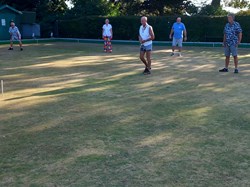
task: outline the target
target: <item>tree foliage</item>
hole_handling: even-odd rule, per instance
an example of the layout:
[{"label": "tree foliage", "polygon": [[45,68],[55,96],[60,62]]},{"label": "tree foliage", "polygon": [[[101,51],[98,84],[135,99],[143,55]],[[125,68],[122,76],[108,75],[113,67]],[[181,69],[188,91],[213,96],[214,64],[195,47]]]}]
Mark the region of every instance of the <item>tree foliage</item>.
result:
[{"label": "tree foliage", "polygon": [[[222,1],[223,0],[212,0],[212,3],[210,5],[206,5],[202,7],[201,11],[198,13],[201,15],[205,15],[212,16],[210,15],[218,16],[225,15],[228,13],[224,10],[223,9],[221,5]],[[247,0],[224,0],[224,2],[226,5],[227,6],[235,8],[239,8],[240,9],[245,8],[249,6],[249,1]],[[245,11],[240,11],[242,15]]]},{"label": "tree foliage", "polygon": [[209,16],[213,15],[214,16],[223,16],[227,15],[227,11],[223,10],[223,8],[221,6],[217,7],[215,7],[211,5],[207,5],[203,7],[202,6],[201,12],[200,10],[199,15],[204,15]]},{"label": "tree foliage", "polygon": [[139,0],[114,0],[111,2],[113,2],[118,5],[119,5],[119,8],[121,15],[153,15],[157,16],[170,15],[177,15],[185,13],[187,11],[192,11],[197,12],[198,8],[193,5],[191,1],[187,0],[143,0],[145,1]]},{"label": "tree foliage", "polygon": [[[68,9],[66,2],[68,0],[1,0],[1,4],[7,4],[14,7],[19,10],[23,11],[24,10],[33,11],[37,11],[37,18],[39,22],[46,20],[52,20],[68,18],[74,18],[92,15],[101,16],[126,16],[135,15],[140,16],[144,15],[151,16],[158,16],[181,15],[193,15],[197,14],[204,15],[226,15],[227,11],[223,10],[221,4],[223,0],[212,0],[211,5],[204,5],[200,10],[193,4],[191,0],[70,0],[73,5],[73,9]],[[248,6],[249,4],[248,0],[224,0],[227,4],[229,6],[237,8],[243,8]]]},{"label": "tree foliage", "polygon": [[14,7],[19,10],[24,11],[22,10],[30,11],[35,10],[41,2],[40,0],[20,0],[22,1],[18,0],[2,0],[1,3],[2,4],[8,4],[10,6]]},{"label": "tree foliage", "polygon": [[240,9],[245,8],[249,6],[249,2],[246,0],[232,0],[227,4],[231,7],[238,8],[242,8]]},{"label": "tree foliage", "polygon": [[65,0],[2,0],[1,3],[3,4],[7,4],[21,11],[36,11],[38,21],[42,21],[45,17],[45,19],[48,17],[57,17],[61,15],[66,12],[68,8]]},{"label": "tree foliage", "polygon": [[221,5],[221,0],[212,0],[211,5],[214,9],[216,9],[220,7]]},{"label": "tree foliage", "polygon": [[243,10],[237,13],[237,16],[250,16],[250,9],[249,9],[245,11],[243,11]]},{"label": "tree foliage", "polygon": [[73,5],[74,5],[72,9],[69,12],[70,15],[74,17],[79,17],[91,15],[97,15],[101,16],[110,15],[116,15],[118,10],[117,9],[117,8],[113,2],[105,0],[72,0]]}]

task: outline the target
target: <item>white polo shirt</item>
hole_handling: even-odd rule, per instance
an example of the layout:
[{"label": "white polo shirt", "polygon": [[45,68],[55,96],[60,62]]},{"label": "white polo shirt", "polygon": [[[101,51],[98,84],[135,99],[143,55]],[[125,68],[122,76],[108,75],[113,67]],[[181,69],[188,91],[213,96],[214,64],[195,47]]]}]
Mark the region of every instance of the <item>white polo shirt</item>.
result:
[{"label": "white polo shirt", "polygon": [[[142,24],[139,30],[139,33],[142,39],[142,40],[146,40],[150,38],[151,38],[150,31],[151,26],[147,24],[146,24],[145,28]],[[152,44],[152,40],[146,42],[142,45],[147,46]]]},{"label": "white polo shirt", "polygon": [[108,37],[112,36],[111,29],[112,29],[112,25],[110,24],[106,25],[108,24],[104,24],[102,28],[103,28],[103,36],[108,36]]}]

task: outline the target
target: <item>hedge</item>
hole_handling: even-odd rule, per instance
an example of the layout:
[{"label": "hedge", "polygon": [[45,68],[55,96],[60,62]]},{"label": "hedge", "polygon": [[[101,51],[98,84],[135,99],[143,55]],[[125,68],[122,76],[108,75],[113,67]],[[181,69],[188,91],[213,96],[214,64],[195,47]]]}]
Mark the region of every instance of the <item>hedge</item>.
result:
[{"label": "hedge", "polygon": [[[223,31],[224,27],[227,22],[227,17],[211,17],[197,16],[187,17],[187,16],[182,18],[183,23],[185,23],[188,33],[188,40],[192,42],[221,42],[223,37]],[[88,16],[88,17],[81,18],[72,20],[58,20],[58,37],[71,38],[99,39],[100,39],[102,35],[101,33],[102,27],[104,23],[105,17]],[[110,23],[113,25],[114,39],[123,40],[137,40],[138,36],[138,32],[140,24],[140,17],[132,16],[125,17],[110,17]],[[157,41],[167,41],[172,24],[175,22],[176,17],[148,17],[148,23],[153,26]],[[250,24],[248,24],[250,16],[242,16],[237,18],[236,22],[237,21],[241,24],[243,31],[243,43],[250,43]]]}]

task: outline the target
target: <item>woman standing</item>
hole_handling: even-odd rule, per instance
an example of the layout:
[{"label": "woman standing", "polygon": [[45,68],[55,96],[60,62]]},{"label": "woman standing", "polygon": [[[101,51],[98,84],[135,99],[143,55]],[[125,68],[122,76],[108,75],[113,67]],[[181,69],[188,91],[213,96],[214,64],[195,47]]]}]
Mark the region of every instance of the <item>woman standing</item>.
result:
[{"label": "woman standing", "polygon": [[107,19],[106,18],[105,23],[102,28],[103,29],[102,33],[104,41],[104,52],[108,52],[111,53],[112,51],[112,47],[111,42],[113,35],[112,26],[113,25],[109,24],[109,20]]}]

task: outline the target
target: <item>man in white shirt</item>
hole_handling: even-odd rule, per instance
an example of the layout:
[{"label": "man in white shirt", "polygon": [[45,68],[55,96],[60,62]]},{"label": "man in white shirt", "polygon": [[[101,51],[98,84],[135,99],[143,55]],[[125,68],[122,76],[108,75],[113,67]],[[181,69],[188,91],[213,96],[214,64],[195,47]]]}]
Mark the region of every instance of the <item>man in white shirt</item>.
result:
[{"label": "man in white shirt", "polygon": [[104,52],[108,52],[111,53],[112,51],[112,46],[111,42],[113,35],[112,26],[113,25],[109,24],[109,20],[107,19],[106,18],[105,23],[102,28],[102,33],[104,41]]},{"label": "man in white shirt", "polygon": [[[150,26],[147,22],[147,16],[146,18],[145,16],[141,18],[141,24],[139,31],[139,40],[141,45],[140,50],[140,58],[141,60],[144,64],[145,65],[145,69],[143,73],[144,75],[151,74],[151,56],[152,46],[152,42],[155,38],[155,37],[152,26]],[[146,55],[146,60],[145,57],[145,53]]]},{"label": "man in white shirt", "polygon": [[20,50],[22,51],[23,50],[22,45],[21,39],[21,35],[18,28],[16,27],[14,21],[11,21],[9,30],[10,36],[10,48],[7,50],[13,50],[13,41],[17,40],[18,41],[19,41]]}]

